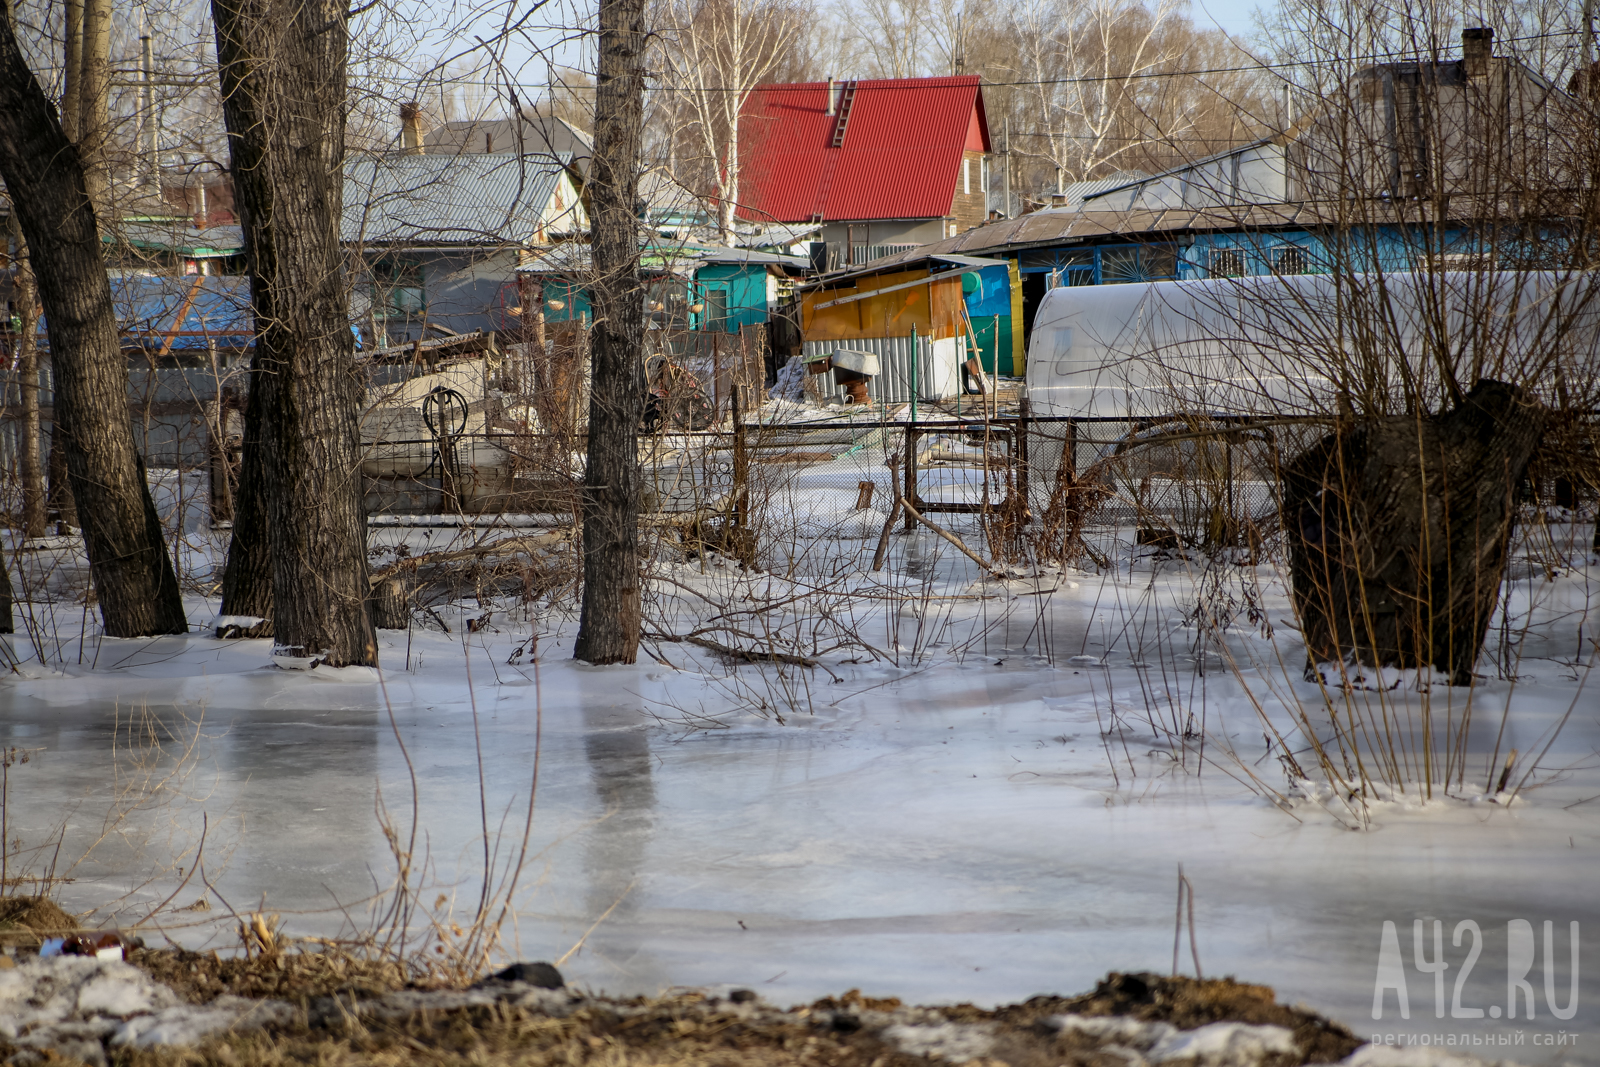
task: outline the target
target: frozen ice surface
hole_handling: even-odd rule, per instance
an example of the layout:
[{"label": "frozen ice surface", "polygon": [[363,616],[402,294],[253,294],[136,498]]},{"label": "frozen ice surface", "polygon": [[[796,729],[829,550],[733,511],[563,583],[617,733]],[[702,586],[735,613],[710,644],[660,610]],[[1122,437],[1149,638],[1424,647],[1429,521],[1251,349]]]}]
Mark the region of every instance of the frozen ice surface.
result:
[{"label": "frozen ice surface", "polygon": [[[1200,648],[1190,618],[1199,563],[1146,559],[1108,574],[1054,572],[1012,583],[987,582],[949,549],[913,566],[901,535],[881,575],[839,572],[878,599],[831,603],[887,661],[854,648],[825,655],[827,670],[760,673],[682,643],[648,643],[637,667],[596,669],[571,662],[571,605],[541,605],[536,620],[496,607],[489,627],[467,635],[463,622],[486,611],[471,603],[442,609],[449,636],[429,622],[381,635],[382,671],[274,670],[270,642],[181,637],[126,642],[77,633],[82,605],[61,603],[46,622],[47,665],[32,659],[0,691],[0,739],[36,753],[11,773],[9,827],[30,846],[62,834],[63,901],[128,926],[180,886],[206,812],[205,870],[181,891],[162,928],[183,944],[229,945],[228,908],[280,913],[292,934],[333,934],[387,883],[394,867],[375,813],[378,801],[409,826],[412,773],[431,884],[464,911],[476,897],[484,824],[516,826],[539,752],[534,840],[510,947],[515,957],[556,959],[588,937],[561,969],[573,983],[618,995],[732,982],[787,1004],[855,988],[912,1002],[1002,1002],[1089,989],[1105,972],[1171,969],[1177,864],[1194,884],[1198,953],[1206,975],[1234,974],[1343,1020],[1362,1037],[1461,1035],[1526,1042],[1470,1053],[1528,1063],[1600,1063],[1600,968],[1581,968],[1575,1017],[1555,1019],[1546,992],[1543,923],[1554,923],[1553,999],[1568,1004],[1567,923],[1579,921],[1588,951],[1599,928],[1600,702],[1591,676],[1594,570],[1580,558],[1553,581],[1540,572],[1507,586],[1513,614],[1495,638],[1521,648],[1513,680],[1489,665],[1473,690],[1354,692],[1350,700],[1431,701],[1437,724],[1473,705],[1466,785],[1449,798],[1394,791],[1363,805],[1337,793],[1294,788],[1254,708],[1260,700],[1280,726],[1284,699],[1320,706],[1293,629],[1229,621],[1222,643]],[[713,562],[680,565],[657,591],[658,625],[684,634],[736,601],[783,597],[781,576],[746,577]],[[1488,1016],[1507,1004],[1508,921],[1532,923],[1534,1019]],[[1391,989],[1372,1018],[1384,922],[1396,924],[1410,1000],[1404,1019]],[[1496,801],[1490,755],[1541,753],[1538,772],[1513,806]],[[1450,966],[1441,989],[1413,966],[1413,922],[1422,920],[1430,959],[1436,918]],[[164,783],[162,797],[106,822],[131,782]],[[1260,567],[1261,597],[1270,622],[1289,619],[1281,581]],[[1424,1064],[1429,1048],[1374,1051],[1369,1067]],[[217,602],[192,600],[190,618],[213,620]],[[533,625],[541,627],[537,669],[524,654]],[[1579,1040],[1551,1048],[1542,1039],[1562,1032]],[[419,547],[428,530],[394,529]],[[759,702],[785,707],[781,726]],[[834,536],[829,551],[863,550]]]}]

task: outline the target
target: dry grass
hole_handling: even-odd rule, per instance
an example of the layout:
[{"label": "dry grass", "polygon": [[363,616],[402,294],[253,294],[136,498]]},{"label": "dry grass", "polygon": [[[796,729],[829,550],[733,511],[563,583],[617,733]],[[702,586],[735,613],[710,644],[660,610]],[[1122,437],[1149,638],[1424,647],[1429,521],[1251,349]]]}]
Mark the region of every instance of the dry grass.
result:
[{"label": "dry grass", "polygon": [[129,952],[129,960],[192,1002],[201,1003],[226,995],[305,1002],[316,997],[338,995],[373,996],[407,987],[408,978],[404,966],[397,961],[351,953],[334,946],[318,951],[294,951],[232,956],[182,950],[135,948]]},{"label": "dry grass", "polygon": [[[302,1018],[334,1019],[332,1023],[222,1036],[198,1047],[116,1051],[111,1061],[121,1067],[165,1067],[317,1064],[321,1067],[404,1064],[636,1067],[677,1064],[832,1067],[909,1067],[930,1062],[886,1043],[879,1035],[888,1022],[977,1024],[993,1031],[994,1047],[975,1067],[1057,1067],[1123,1067],[1126,1059],[1080,1035],[1061,1035],[1041,1022],[1055,1013],[1120,1014],[1187,1027],[1228,1020],[1279,1025],[1293,1029],[1302,1054],[1297,1057],[1278,1056],[1269,1067],[1338,1061],[1359,1044],[1344,1028],[1305,1011],[1275,1004],[1271,988],[1231,981],[1111,974],[1090,994],[1075,998],[1042,997],[989,1012],[967,1005],[937,1009],[905,1008],[897,999],[870,999],[854,991],[791,1011],[688,993],[654,999],[586,999],[569,1015],[559,1018],[505,1001],[492,1006],[418,1012],[395,1020],[317,1010],[307,999],[331,991],[323,976],[290,962],[285,975],[311,981],[293,998],[312,1008]],[[140,953],[136,962],[148,967],[164,954],[162,978],[194,955]]]}]

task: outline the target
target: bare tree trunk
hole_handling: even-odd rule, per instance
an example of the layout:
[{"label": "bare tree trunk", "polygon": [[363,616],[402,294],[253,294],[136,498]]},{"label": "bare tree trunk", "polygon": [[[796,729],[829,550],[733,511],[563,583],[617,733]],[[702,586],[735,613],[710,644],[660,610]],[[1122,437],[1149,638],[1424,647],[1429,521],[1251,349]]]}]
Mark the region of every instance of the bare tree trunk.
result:
[{"label": "bare tree trunk", "polygon": [[80,135],[80,123],[84,0],[64,0],[64,82],[60,113],[62,128],[68,140],[76,143]]},{"label": "bare tree trunk", "polygon": [[1514,512],[1514,494],[1542,431],[1546,413],[1536,399],[1518,387],[1488,380],[1479,382],[1452,413],[1436,417],[1395,416],[1327,437],[1291,462],[1284,475],[1284,518],[1290,541],[1293,593],[1307,645],[1309,673],[1319,663],[1358,663],[1369,667],[1436,668],[1455,685],[1469,685],[1503,576]]},{"label": "bare tree trunk", "polygon": [[586,469],[581,499],[584,581],[580,626],[573,656],[594,664],[633,663],[636,659],[641,617],[640,563],[638,548],[639,486],[637,435],[643,412],[642,362],[643,296],[638,274],[639,242],[636,206],[643,114],[644,0],[601,0],[599,12],[599,60],[596,87],[595,146],[590,178],[595,317],[592,335],[592,376]]},{"label": "bare tree trunk", "polygon": [[22,496],[22,534],[27,539],[43,537],[46,531],[45,499],[41,461],[41,423],[39,399],[39,372],[37,338],[38,304],[37,286],[29,261],[26,244],[14,214],[10,228],[18,250],[13,285],[19,330],[16,342],[16,356],[21,414],[18,449],[19,474]]},{"label": "bare tree trunk", "polygon": [[[367,604],[370,599],[357,418],[360,395],[338,237],[341,220],[348,47],[346,5],[328,0],[212,0],[221,83],[236,197],[244,229],[257,335],[245,429],[246,447],[229,566],[235,581],[233,607],[260,596],[260,539],[270,541],[273,632],[280,664],[376,665],[378,648]],[[265,521],[249,521],[245,513],[259,494]]]},{"label": "bare tree trunk", "polygon": [[66,465],[66,447],[59,416],[59,402],[53,408],[50,451],[47,464],[48,476],[46,498],[47,522],[52,515],[56,522],[58,536],[81,527]]},{"label": "bare tree trunk", "polygon": [[82,34],[79,59],[77,144],[89,195],[98,210],[104,210],[108,202],[109,180],[105,150],[108,138],[108,112],[110,85],[111,0],[82,0]]},{"label": "bare tree trunk", "polygon": [[233,503],[234,510],[230,543],[222,584],[221,615],[230,621],[219,623],[215,634],[220,638],[273,636],[273,563],[260,429],[263,424],[261,406],[273,384],[262,370],[262,359],[259,349],[252,357],[250,384],[245,406],[243,451]]},{"label": "bare tree trunk", "polygon": [[188,631],[175,575],[134,443],[127,396],[128,381],[96,219],[77,152],[64,135],[55,112],[21,55],[7,8],[0,20],[0,170],[27,241],[42,303],[49,320],[52,357],[56,373],[55,415],[75,499],[79,503],[91,573],[107,634],[118,638]]}]

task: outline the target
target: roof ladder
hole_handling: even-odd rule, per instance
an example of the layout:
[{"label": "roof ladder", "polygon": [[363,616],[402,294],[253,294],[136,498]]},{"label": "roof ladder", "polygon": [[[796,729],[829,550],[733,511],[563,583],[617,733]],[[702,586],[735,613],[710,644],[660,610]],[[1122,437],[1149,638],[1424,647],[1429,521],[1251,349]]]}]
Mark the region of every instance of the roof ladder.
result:
[{"label": "roof ladder", "polygon": [[836,119],[829,148],[837,149],[842,147],[857,85],[856,81],[852,80],[842,84]]}]

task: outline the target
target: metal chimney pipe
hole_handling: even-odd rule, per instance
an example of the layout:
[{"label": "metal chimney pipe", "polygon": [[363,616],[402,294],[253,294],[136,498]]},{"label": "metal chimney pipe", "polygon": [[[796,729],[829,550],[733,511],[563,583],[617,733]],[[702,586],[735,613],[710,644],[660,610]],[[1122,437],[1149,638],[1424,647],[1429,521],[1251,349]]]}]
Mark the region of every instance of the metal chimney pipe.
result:
[{"label": "metal chimney pipe", "polygon": [[826,115],[831,116],[835,115],[836,111],[835,104],[835,83],[833,78],[830,74],[827,78],[826,87],[827,100],[826,109]]}]

